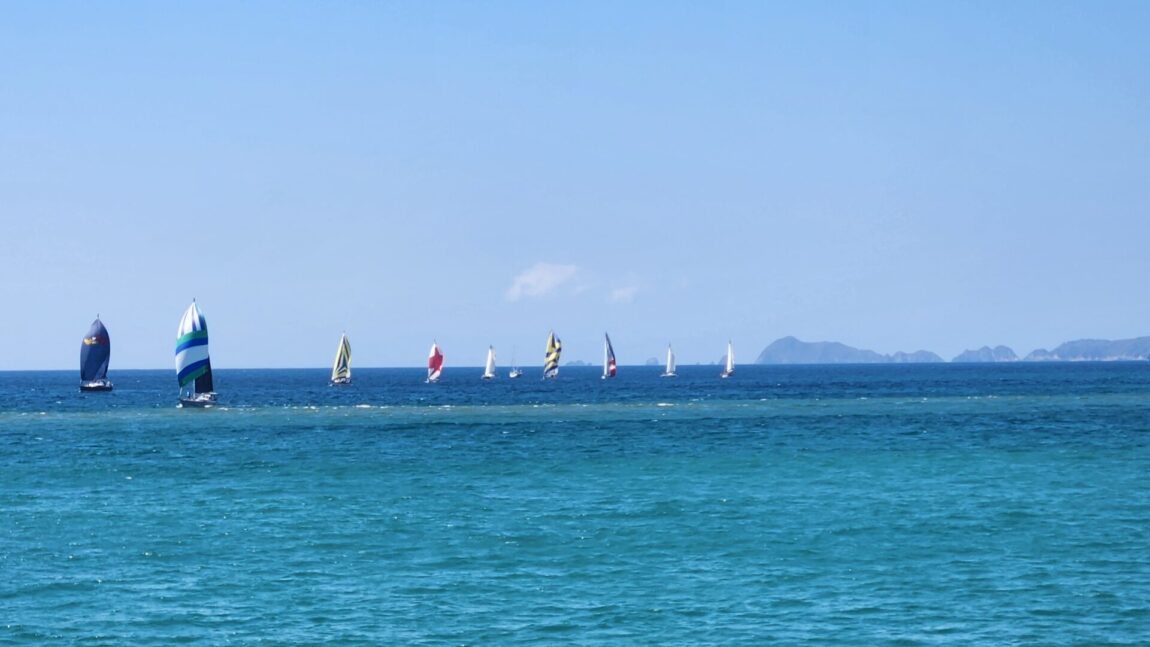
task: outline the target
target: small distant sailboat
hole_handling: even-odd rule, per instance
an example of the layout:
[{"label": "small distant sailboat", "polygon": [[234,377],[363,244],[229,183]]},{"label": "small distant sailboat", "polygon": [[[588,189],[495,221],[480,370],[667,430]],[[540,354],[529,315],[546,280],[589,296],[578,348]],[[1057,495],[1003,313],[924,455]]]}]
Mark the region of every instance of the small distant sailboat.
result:
[{"label": "small distant sailboat", "polygon": [[179,402],[181,407],[206,407],[214,405],[218,400],[214,388],[208,346],[208,330],[206,321],[194,299],[180,321],[175,349],[175,364],[180,390]]},{"label": "small distant sailboat", "polygon": [[560,339],[551,331],[548,338],[546,347],[544,368],[543,375],[543,379],[552,379],[557,376],[559,369],[559,361],[562,348]]},{"label": "small distant sailboat", "polygon": [[346,385],[351,383],[351,375],[350,362],[351,350],[349,341],[345,332],[341,336],[333,364],[330,381],[331,385]]},{"label": "small distant sailboat", "polygon": [[514,348],[513,350],[512,361],[512,366],[508,374],[509,379],[515,379],[521,377],[523,373],[521,369],[517,365],[515,358]]},{"label": "small distant sailboat", "polygon": [[483,374],[481,377],[485,380],[493,379],[496,377],[495,368],[495,352],[493,346],[489,346],[485,363],[485,369]]},{"label": "small distant sailboat", "polygon": [[665,370],[661,375],[661,377],[676,377],[675,368],[675,357],[670,342],[667,349],[666,364]]},{"label": "small distant sailboat", "polygon": [[101,321],[98,315],[82,341],[80,352],[80,392],[101,392],[113,390],[113,383],[106,378],[110,357],[110,338],[107,330]]},{"label": "small distant sailboat", "polygon": [[429,353],[428,362],[428,368],[427,383],[434,383],[438,381],[441,375],[444,358],[434,341]]},{"label": "small distant sailboat", "polygon": [[726,358],[725,367],[720,376],[722,378],[729,378],[734,372],[734,368],[733,351],[731,342],[729,340],[728,344]]},{"label": "small distant sailboat", "polygon": [[603,372],[601,379],[615,378],[617,370],[616,360],[612,345],[608,336],[605,332],[604,351],[604,357]]}]

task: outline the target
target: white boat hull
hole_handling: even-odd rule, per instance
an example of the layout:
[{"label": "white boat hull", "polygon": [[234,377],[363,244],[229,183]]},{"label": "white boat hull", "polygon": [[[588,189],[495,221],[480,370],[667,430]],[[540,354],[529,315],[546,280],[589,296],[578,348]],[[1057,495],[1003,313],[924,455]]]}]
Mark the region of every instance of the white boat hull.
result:
[{"label": "white boat hull", "polygon": [[213,392],[207,393],[194,394],[190,397],[180,397],[178,406],[182,408],[207,408],[217,405],[217,394]]}]

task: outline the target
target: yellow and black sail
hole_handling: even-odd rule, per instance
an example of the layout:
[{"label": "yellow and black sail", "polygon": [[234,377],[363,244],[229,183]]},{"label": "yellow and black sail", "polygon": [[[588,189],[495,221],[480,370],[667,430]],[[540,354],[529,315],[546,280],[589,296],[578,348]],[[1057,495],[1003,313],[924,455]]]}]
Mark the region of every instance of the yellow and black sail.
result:
[{"label": "yellow and black sail", "polygon": [[559,369],[559,362],[562,346],[560,339],[551,330],[547,342],[544,369],[544,379],[550,379],[556,377]]}]

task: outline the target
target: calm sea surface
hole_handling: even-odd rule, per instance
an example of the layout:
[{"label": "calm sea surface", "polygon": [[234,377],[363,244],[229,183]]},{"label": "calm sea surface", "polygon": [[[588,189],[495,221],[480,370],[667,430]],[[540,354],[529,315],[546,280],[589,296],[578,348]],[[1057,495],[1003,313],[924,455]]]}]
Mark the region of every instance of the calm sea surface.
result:
[{"label": "calm sea surface", "polygon": [[541,382],[537,368],[518,380],[479,381],[480,369],[448,368],[440,384],[424,385],[419,369],[356,370],[351,388],[328,388],[326,370],[218,370],[222,407],[204,411],[176,409],[173,371],[113,371],[114,393],[81,395],[74,372],[0,372],[0,644],[513,644],[517,643],[648,644],[1150,644],[1150,363],[966,366],[742,367],[731,380],[718,380],[718,367],[682,367],[680,377],[660,380],[657,367],[622,367],[616,380],[600,381],[597,369],[564,368],[556,382]]}]

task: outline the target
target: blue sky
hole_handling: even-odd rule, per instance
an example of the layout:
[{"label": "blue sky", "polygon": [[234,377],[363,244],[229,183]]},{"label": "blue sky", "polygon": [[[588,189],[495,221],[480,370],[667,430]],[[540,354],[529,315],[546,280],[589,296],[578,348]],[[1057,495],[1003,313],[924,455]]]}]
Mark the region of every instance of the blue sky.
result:
[{"label": "blue sky", "polygon": [[113,368],[169,368],[178,318],[194,296],[210,322],[213,362],[222,367],[326,366],[346,329],[357,366],[419,366],[436,338],[450,365],[481,365],[488,344],[496,345],[502,363],[539,364],[549,328],[564,338],[566,359],[598,359],[602,332],[610,331],[621,364],[641,363],[674,342],[681,363],[717,361],[729,337],[745,362],[779,336],[838,341],[883,352],[929,349],[949,358],[966,348],[1005,343],[1021,353],[1081,337],[1119,338],[1150,335],[1150,306],[1144,294],[1150,231],[1150,4],[1137,2],[791,3],[68,3],[6,4],[0,38],[0,369],[75,368],[80,338],[98,312],[113,335]]}]

